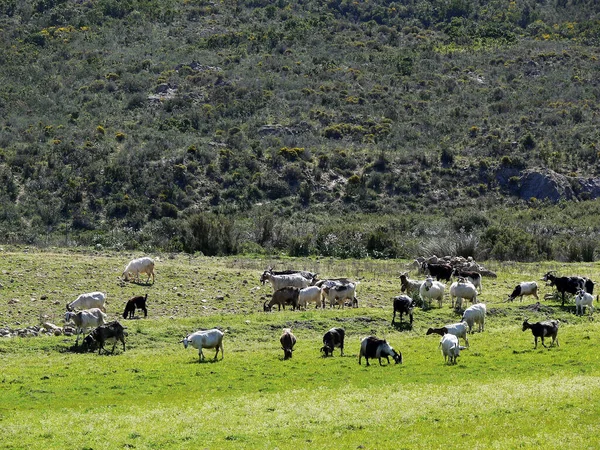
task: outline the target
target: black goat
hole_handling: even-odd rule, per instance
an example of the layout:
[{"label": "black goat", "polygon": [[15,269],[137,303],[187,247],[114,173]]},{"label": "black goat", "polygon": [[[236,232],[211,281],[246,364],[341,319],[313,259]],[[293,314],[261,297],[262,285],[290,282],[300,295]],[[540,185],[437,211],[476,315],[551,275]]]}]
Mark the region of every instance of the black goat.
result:
[{"label": "black goat", "polygon": [[530,328],[535,338],[535,348],[537,348],[537,343],[538,337],[541,338],[542,344],[545,348],[544,339],[546,337],[552,337],[551,347],[556,341],[556,345],[559,346],[557,335],[560,322],[557,320],[553,320],[541,322],[532,323],[530,324],[527,319],[523,322],[523,326],[522,330],[525,331]]},{"label": "black goat", "polygon": [[453,268],[453,275],[460,278],[461,277],[466,279],[472,283],[475,287],[479,289],[479,293],[481,294],[482,288],[482,277],[480,273],[475,271],[467,271],[457,268]]},{"label": "black goat", "polygon": [[401,295],[393,298],[393,318],[391,324],[394,325],[395,321],[396,314],[399,313],[400,315],[400,322],[402,322],[403,314],[408,314],[411,326],[413,322],[413,309],[416,305],[416,302],[406,295]]},{"label": "black goat", "polygon": [[448,283],[451,279],[453,271],[453,267],[448,264],[434,264],[423,262],[422,267],[423,271],[427,273],[428,271],[431,276],[436,278],[437,281],[444,280]]},{"label": "black goat", "polygon": [[125,329],[118,321],[114,321],[108,324],[99,326],[95,329],[85,338],[83,342],[86,347],[87,348],[91,349],[98,345],[99,353],[101,353],[107,340],[114,340],[114,344],[111,353],[114,353],[115,348],[117,341],[121,341],[123,345],[123,351],[125,351],[125,333]]},{"label": "black goat", "polygon": [[133,319],[135,314],[135,309],[141,309],[144,313],[144,317],[147,317],[147,309],[146,304],[148,293],[144,296],[135,296],[128,300],[123,313],[123,318],[125,319],[130,318],[128,319]]},{"label": "black goat", "polygon": [[320,351],[323,352],[325,357],[329,356],[330,353],[333,357],[333,351],[335,347],[340,347],[340,356],[344,356],[343,355],[345,332],[344,328],[333,328],[327,331],[323,337],[323,346]]},{"label": "black goat", "polygon": [[[560,277],[553,275],[553,271],[549,271],[540,279],[551,284],[549,285],[557,288],[557,292],[561,293],[562,297],[562,302],[561,306],[564,306],[565,298],[565,293],[573,294],[574,295],[581,289],[586,289],[586,280],[582,277],[573,276],[569,277],[564,276]],[[593,281],[591,287],[593,292]]]}]

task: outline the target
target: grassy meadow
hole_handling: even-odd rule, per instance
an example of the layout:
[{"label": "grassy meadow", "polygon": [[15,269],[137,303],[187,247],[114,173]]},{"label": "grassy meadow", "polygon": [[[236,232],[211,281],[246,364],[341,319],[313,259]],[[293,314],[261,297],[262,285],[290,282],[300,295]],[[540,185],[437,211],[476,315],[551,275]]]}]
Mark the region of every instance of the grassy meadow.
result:
[{"label": "grassy meadow", "polygon": [[[118,347],[113,356],[77,352],[74,337],[0,338],[0,448],[59,449],[272,448],[288,449],[309,448],[538,448],[551,442],[566,448],[599,448],[600,354],[597,350],[599,322],[575,315],[572,301],[562,309],[558,300],[546,300],[536,311],[534,298],[508,304],[505,299],[518,281],[539,279],[547,269],[599,279],[596,263],[485,263],[499,278],[484,278],[481,299],[489,306],[485,332],[470,335],[470,349],[463,351],[456,366],[445,365],[438,347],[439,336],[425,336],[426,328],[460,320],[447,303],[425,311],[417,308],[412,329],[405,324],[391,326],[391,298],[400,292],[399,273],[410,268],[409,261],[217,258],[157,255],[155,285],[124,283],[119,278],[127,261],[138,254],[47,251],[20,248],[2,250],[0,268],[0,326],[17,328],[49,321],[62,326],[65,304],[83,292],[100,290],[108,293],[108,314],[128,327],[127,352]],[[262,312],[262,304],[271,294],[271,285],[260,286],[259,275],[270,264],[277,269],[300,268],[319,272],[322,277],[350,276],[359,279],[359,309]],[[386,338],[404,357],[404,365],[357,365],[359,338],[371,334]],[[210,326],[226,329],[224,359],[213,363],[214,350],[206,350],[207,361],[199,364],[197,351],[177,343],[187,333]],[[534,349],[532,333],[520,331],[524,316],[534,320],[560,318],[559,347]],[[319,350],[323,333],[333,326],[343,326],[347,332],[345,357],[321,358]],[[127,298],[148,292],[149,318],[125,321],[121,316]],[[299,340],[292,360],[284,361],[278,340],[282,327],[290,326]],[[552,290],[541,285],[541,297]]]}]

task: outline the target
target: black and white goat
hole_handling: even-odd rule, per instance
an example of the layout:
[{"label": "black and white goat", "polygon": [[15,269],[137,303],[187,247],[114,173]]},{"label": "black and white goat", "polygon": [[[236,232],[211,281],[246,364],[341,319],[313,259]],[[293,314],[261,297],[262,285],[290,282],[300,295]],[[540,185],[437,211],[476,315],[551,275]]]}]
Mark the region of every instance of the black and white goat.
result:
[{"label": "black and white goat", "polygon": [[367,366],[369,366],[369,359],[378,358],[380,366],[382,364],[381,359],[385,357],[389,365],[389,358],[391,355],[396,364],[403,362],[401,353],[395,351],[386,341],[373,336],[369,336],[362,339],[359,355],[359,365],[361,364],[361,360],[363,356],[365,357]]},{"label": "black and white goat", "polygon": [[539,300],[538,295],[538,284],[534,280],[529,282],[522,282],[514,288],[513,292],[509,296],[507,301],[514,301],[519,296],[521,302],[523,300],[523,296],[528,295],[533,295],[536,300]]}]

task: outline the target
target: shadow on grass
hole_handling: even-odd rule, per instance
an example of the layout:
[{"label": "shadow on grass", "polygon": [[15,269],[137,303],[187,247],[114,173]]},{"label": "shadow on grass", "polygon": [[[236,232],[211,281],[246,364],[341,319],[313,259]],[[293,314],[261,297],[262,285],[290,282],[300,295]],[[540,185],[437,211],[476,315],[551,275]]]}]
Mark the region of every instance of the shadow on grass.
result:
[{"label": "shadow on grass", "polygon": [[408,322],[395,322],[395,323],[391,325],[398,331],[411,331],[413,328],[412,324],[411,324]]}]

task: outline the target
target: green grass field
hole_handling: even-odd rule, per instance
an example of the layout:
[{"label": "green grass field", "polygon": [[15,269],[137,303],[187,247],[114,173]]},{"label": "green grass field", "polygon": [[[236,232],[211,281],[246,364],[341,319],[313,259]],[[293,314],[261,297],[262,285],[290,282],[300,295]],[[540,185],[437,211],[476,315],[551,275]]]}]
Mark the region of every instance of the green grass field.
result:
[{"label": "green grass field", "polygon": [[[399,293],[398,273],[407,269],[407,261],[266,260],[159,256],[156,266],[156,284],[149,286],[120,282],[119,277],[129,258],[140,255],[45,252],[24,249],[3,252],[0,270],[0,325],[12,328],[40,324],[40,318],[62,325],[65,304],[83,292],[100,290],[108,293],[108,313],[118,319],[129,296],[148,292],[149,318],[121,322],[128,327],[127,352],[118,347],[114,355],[75,352],[75,337],[2,338],[0,342],[0,448],[56,449],[171,448],[263,448],[267,449],[328,448],[537,448],[550,445],[565,448],[600,448],[600,354],[597,349],[599,327],[596,321],[574,315],[572,302],[562,309],[558,300],[543,301],[541,311],[533,311],[534,298],[509,304],[504,301],[517,281],[539,279],[546,270],[555,269],[564,274],[579,274],[599,280],[596,264],[561,265],[557,263],[534,264],[486,263],[499,274],[497,279],[485,278],[481,299],[489,306],[485,332],[470,335],[470,349],[463,351],[456,366],[445,365],[438,347],[439,336],[425,336],[426,328],[460,320],[446,302],[442,308],[416,309],[414,327],[391,327],[391,298]],[[262,304],[271,292],[270,286],[260,286],[259,275],[269,265],[318,271],[322,277],[347,276],[358,278],[359,309],[262,312]],[[224,359],[212,363],[213,350],[205,350],[208,361],[199,364],[197,351],[178,343],[186,333],[211,326],[226,329]],[[404,356],[404,365],[358,365],[359,340],[370,333],[385,338]],[[560,318],[559,347],[533,349],[532,333],[520,331],[524,316],[533,320]],[[333,326],[343,326],[347,332],[345,356],[323,359],[319,352],[323,333]],[[285,362],[278,341],[282,327],[291,327],[298,340],[293,358]],[[552,292],[542,285],[541,294]]]}]

